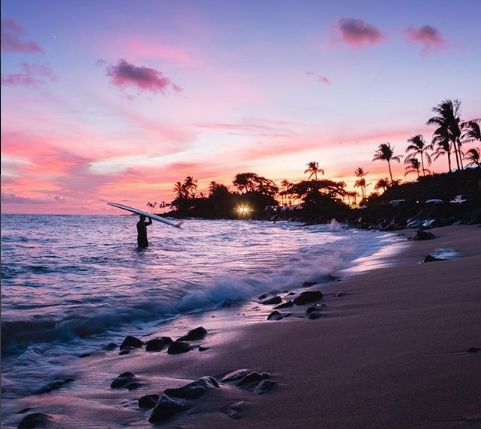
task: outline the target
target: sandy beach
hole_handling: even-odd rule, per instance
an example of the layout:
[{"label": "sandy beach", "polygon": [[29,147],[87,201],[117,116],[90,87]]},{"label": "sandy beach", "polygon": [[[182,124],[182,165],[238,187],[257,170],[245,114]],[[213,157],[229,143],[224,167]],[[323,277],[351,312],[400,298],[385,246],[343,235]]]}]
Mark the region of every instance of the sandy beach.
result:
[{"label": "sandy beach", "polygon": [[[83,371],[71,385],[49,393],[25,398],[22,404],[31,409],[9,420],[8,424],[16,425],[21,417],[33,412],[49,414],[48,427],[118,427],[126,425],[149,427],[150,410],[138,410],[138,398],[147,394],[161,394],[164,389],[180,387],[204,376],[212,376],[220,381],[228,372],[246,368],[268,373],[276,385],[270,392],[259,395],[230,383],[221,383],[201,398],[188,402],[190,408],[161,423],[161,427],[204,428],[320,428],[441,428],[478,427],[481,423],[479,376],[481,372],[481,283],[479,273],[481,262],[481,229],[477,226],[452,226],[431,230],[438,237],[434,240],[411,242],[391,258],[389,266],[321,286],[325,304],[317,320],[297,319],[296,313],[283,320],[230,325],[219,313],[217,321],[208,313],[193,321],[207,327],[208,335],[199,343],[208,350],[181,354],[149,353],[142,349],[121,357],[118,352],[100,352],[82,359]],[[109,389],[110,381],[125,371],[133,372],[141,387],[134,389]],[[440,247],[459,251],[456,259],[421,264],[425,255]],[[296,306],[303,313],[306,307]],[[405,231],[407,237],[414,231]]]}]

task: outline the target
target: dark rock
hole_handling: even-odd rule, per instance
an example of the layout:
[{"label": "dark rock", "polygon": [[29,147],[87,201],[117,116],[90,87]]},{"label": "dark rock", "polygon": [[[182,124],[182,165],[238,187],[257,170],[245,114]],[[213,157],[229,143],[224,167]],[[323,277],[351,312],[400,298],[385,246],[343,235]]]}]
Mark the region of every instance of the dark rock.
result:
[{"label": "dark rock", "polygon": [[257,298],[260,300],[264,300],[263,299],[267,298],[268,294],[267,295],[266,293],[261,295]]},{"label": "dark rock", "polygon": [[78,354],[78,358],[83,358],[88,357],[92,355],[92,352],[85,352],[87,353],[83,353],[79,355]]},{"label": "dark rock", "polygon": [[319,304],[315,304],[315,305],[308,307],[306,311],[306,314],[309,314],[313,312],[319,311],[321,310],[321,306]]},{"label": "dark rock", "polygon": [[283,313],[283,317],[285,317],[286,318],[291,316],[293,314],[291,313]]},{"label": "dark rock", "polygon": [[261,300],[261,304],[267,305],[278,304],[282,302],[282,300],[280,296],[274,296],[276,297],[269,298],[262,301]]},{"label": "dark rock", "polygon": [[116,349],[118,346],[114,343],[112,342],[108,344],[104,347],[105,350],[110,351]]},{"label": "dark rock", "polygon": [[341,297],[345,296],[345,293],[341,291],[340,291],[336,293],[336,297]]},{"label": "dark rock", "polygon": [[320,300],[323,298],[323,294],[319,291],[305,291],[293,299],[294,304],[298,305],[302,305],[316,301]]},{"label": "dark rock", "polygon": [[189,331],[187,335],[184,336],[177,339],[179,340],[176,341],[195,341],[203,339],[207,333],[206,329],[202,327],[199,327]]},{"label": "dark rock", "polygon": [[295,292],[290,292],[286,295],[290,296],[295,295]]},{"label": "dark rock", "polygon": [[303,281],[302,287],[310,287],[318,283],[319,282],[309,281],[305,281],[304,283]]},{"label": "dark rock", "polygon": [[429,254],[427,255],[426,255],[423,262],[431,262],[442,261],[445,259],[438,258],[433,256]]},{"label": "dark rock", "polygon": [[207,392],[209,388],[218,388],[219,386],[217,381],[214,377],[206,376],[197,380],[182,387],[173,389],[167,389],[163,392],[168,396],[182,399],[197,399],[202,396]]},{"label": "dark rock", "polygon": [[239,381],[238,381],[236,385],[240,387],[245,387],[249,389],[255,387],[259,382],[268,378],[270,378],[270,374],[266,373],[260,373],[256,371],[251,371],[246,375]]},{"label": "dark rock", "polygon": [[132,336],[127,336],[124,340],[120,346],[120,350],[122,350],[130,347],[135,348],[141,348],[143,344],[143,342],[137,338]]},{"label": "dark rock", "polygon": [[281,313],[278,311],[276,310],[272,312],[267,316],[267,320],[281,320],[283,317]]},{"label": "dark rock", "polygon": [[220,380],[225,383],[228,382],[239,380],[241,379],[253,371],[250,369],[238,369],[227,374]]},{"label": "dark rock", "polygon": [[26,407],[28,408],[25,408],[17,412],[16,414],[22,414],[26,412],[31,410],[33,408],[29,407]]},{"label": "dark rock", "polygon": [[293,300],[289,300],[289,301],[280,304],[274,307],[274,309],[279,309],[291,307],[294,305],[292,301]]},{"label": "dark rock", "polygon": [[66,384],[73,382],[75,380],[72,378],[68,378],[66,379],[61,381],[57,381],[50,383],[43,387],[37,390],[36,394],[41,394],[50,392],[54,390],[60,389],[62,387]]},{"label": "dark rock", "polygon": [[190,344],[185,342],[179,341],[175,341],[170,344],[168,349],[167,352],[169,354],[179,354],[187,352],[191,350],[192,348]]},{"label": "dark rock", "polygon": [[468,353],[473,353],[480,352],[481,350],[481,348],[477,347],[471,347],[465,351]]},{"label": "dark rock", "polygon": [[113,380],[110,387],[113,389],[127,388],[128,390],[132,390],[137,388],[141,386],[141,385],[137,380],[136,376],[131,372],[124,372],[118,376],[114,379]]},{"label": "dark rock", "polygon": [[243,401],[239,401],[231,404],[221,409],[221,411],[228,415],[230,417],[234,419],[240,419],[246,403]]},{"label": "dark rock", "polygon": [[312,320],[318,319],[322,317],[322,313],[321,313],[318,311],[314,311],[310,313],[309,312],[308,317],[311,321]]},{"label": "dark rock", "polygon": [[429,240],[437,238],[433,233],[426,231],[421,230],[417,230],[415,234],[411,239],[416,241],[420,241]]},{"label": "dark rock", "polygon": [[150,409],[154,408],[157,403],[159,399],[159,395],[157,394],[148,394],[150,395],[145,395],[139,398],[138,401],[139,408]]},{"label": "dark rock", "polygon": [[162,396],[155,406],[148,420],[151,423],[160,423],[170,418],[179,413],[188,409],[186,405],[178,401],[173,400],[165,396]]},{"label": "dark rock", "polygon": [[261,381],[254,387],[253,392],[254,393],[260,395],[267,393],[273,389],[277,384],[274,381],[267,379]]},{"label": "dark rock", "polygon": [[18,425],[18,429],[27,429],[44,428],[48,428],[52,421],[52,417],[46,414],[42,413],[33,413],[27,415],[20,421]]},{"label": "dark rock", "polygon": [[172,339],[169,337],[159,337],[161,338],[157,338],[147,341],[145,350],[148,352],[155,352],[162,351],[168,344],[172,343]]},{"label": "dark rock", "polygon": [[201,352],[206,351],[210,349],[210,347],[205,347],[201,346],[198,348],[199,352]]}]

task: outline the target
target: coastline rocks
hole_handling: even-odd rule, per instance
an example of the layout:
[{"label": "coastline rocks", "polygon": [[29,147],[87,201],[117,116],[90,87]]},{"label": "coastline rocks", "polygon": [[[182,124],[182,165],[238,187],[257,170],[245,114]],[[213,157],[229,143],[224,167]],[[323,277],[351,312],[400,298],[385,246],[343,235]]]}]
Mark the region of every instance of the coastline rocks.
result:
[{"label": "coastline rocks", "polygon": [[260,382],[265,379],[270,378],[270,374],[266,373],[260,373],[256,371],[251,371],[241,379],[235,384],[239,387],[243,387],[249,390],[253,390],[257,385]]},{"label": "coastline rocks", "polygon": [[27,415],[20,421],[18,425],[18,429],[25,429],[44,428],[48,428],[52,422],[52,416],[42,413],[33,413]]},{"label": "coastline rocks", "polygon": [[437,238],[433,233],[421,230],[417,230],[415,234],[410,240],[419,241],[429,240]]},{"label": "coastline rocks", "polygon": [[438,258],[433,256],[429,254],[427,255],[426,255],[423,262],[425,263],[430,262],[442,261],[445,259]]},{"label": "coastline rocks", "polygon": [[104,350],[109,351],[111,351],[117,348],[118,347],[116,343],[110,342],[112,343],[108,343],[104,348]]},{"label": "coastline rocks", "polygon": [[224,383],[239,380],[244,377],[252,371],[253,370],[247,369],[239,369],[226,374],[220,381]]},{"label": "coastline rocks", "polygon": [[310,303],[316,301],[320,300],[323,298],[323,294],[319,291],[305,291],[293,299],[293,303],[297,305],[302,305]]},{"label": "coastline rocks", "polygon": [[283,319],[283,317],[281,313],[278,311],[276,310],[272,312],[267,316],[267,320],[279,320]]},{"label": "coastline rocks", "polygon": [[159,399],[159,395],[157,394],[148,394],[150,395],[145,395],[139,398],[138,400],[138,404],[139,408],[147,409],[151,409],[154,408],[157,403]]},{"label": "coastline rocks", "polygon": [[66,379],[61,381],[57,381],[50,383],[43,387],[37,390],[36,393],[39,394],[48,393],[54,390],[60,389],[61,387],[74,381],[74,379],[72,378],[68,378]]},{"label": "coastline rocks", "polygon": [[255,386],[253,390],[253,393],[260,395],[270,392],[277,384],[273,381],[268,379],[264,379]]},{"label": "coastline rocks", "polygon": [[292,301],[293,300],[289,300],[289,301],[280,304],[274,307],[274,309],[279,309],[291,307],[294,305]]},{"label": "coastline rocks", "polygon": [[308,319],[313,320],[318,319],[322,317],[322,314],[318,311],[313,311],[308,314]]},{"label": "coastline rocks", "polygon": [[178,354],[185,353],[191,350],[192,346],[188,343],[180,341],[175,341],[171,343],[170,343],[169,347],[167,351],[168,354]]},{"label": "coastline rocks", "polygon": [[127,336],[124,340],[120,346],[120,350],[122,350],[130,348],[141,348],[143,344],[143,342],[137,338],[132,336]]},{"label": "coastline rocks", "polygon": [[147,341],[146,344],[145,350],[148,352],[155,352],[162,351],[168,344],[172,343],[172,339],[169,337],[159,337],[161,338],[157,338]]},{"label": "coastline rocks", "polygon": [[189,331],[185,336],[180,337],[177,341],[195,341],[203,339],[207,333],[206,329],[202,327],[199,327]]},{"label": "coastline rocks", "polygon": [[220,387],[217,381],[214,377],[208,376],[204,376],[193,382],[179,388],[166,389],[163,393],[169,397],[184,399],[197,399],[204,395],[211,388],[218,388]]},{"label": "coastline rocks", "polygon": [[309,314],[313,312],[320,311],[322,307],[318,304],[315,304],[315,305],[308,307],[306,311],[306,314]]},{"label": "coastline rocks", "polygon": [[182,403],[171,399],[165,396],[162,396],[157,403],[154,408],[148,420],[151,423],[160,423],[166,420],[179,413],[188,409],[188,407]]},{"label": "coastline rocks", "polygon": [[280,304],[282,301],[282,300],[280,296],[277,296],[261,301],[261,304],[266,305]]},{"label": "coastline rocks", "polygon": [[243,401],[237,401],[221,409],[222,413],[223,412],[233,419],[239,419],[245,407],[246,403]]},{"label": "coastline rocks", "polygon": [[132,372],[125,372],[114,378],[110,386],[113,389],[118,389],[125,388],[129,390],[135,389],[141,386],[136,377]]}]

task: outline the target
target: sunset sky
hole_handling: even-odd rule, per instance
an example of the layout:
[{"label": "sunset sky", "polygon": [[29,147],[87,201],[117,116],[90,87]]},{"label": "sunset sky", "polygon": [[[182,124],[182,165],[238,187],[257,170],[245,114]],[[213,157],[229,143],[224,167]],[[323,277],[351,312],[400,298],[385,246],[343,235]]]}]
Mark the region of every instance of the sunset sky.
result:
[{"label": "sunset sky", "polygon": [[[230,184],[235,173],[252,171],[277,181],[302,179],[307,161],[318,161],[329,179],[352,181],[353,170],[360,166],[369,172],[368,183],[387,175],[386,163],[371,161],[378,144],[388,141],[403,155],[407,138],[421,132],[430,140],[433,128],[425,125],[433,107],[447,97],[462,100],[462,119],[481,118],[481,2],[477,0],[376,1],[182,0],[82,0],[2,0],[2,212],[16,213],[119,213],[104,202],[115,201],[143,208],[147,201],[171,201],[173,184],[190,174],[199,180],[200,190],[205,190],[211,179]],[[404,165],[394,165],[395,176],[403,178]],[[444,171],[444,161],[433,164],[433,171]]]}]

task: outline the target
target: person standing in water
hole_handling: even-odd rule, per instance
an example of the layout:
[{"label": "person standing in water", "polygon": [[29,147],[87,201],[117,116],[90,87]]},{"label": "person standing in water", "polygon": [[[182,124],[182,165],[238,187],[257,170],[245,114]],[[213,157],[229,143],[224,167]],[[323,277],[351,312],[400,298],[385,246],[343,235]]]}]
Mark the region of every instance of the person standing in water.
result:
[{"label": "person standing in water", "polygon": [[152,219],[151,221],[150,217],[148,222],[145,222],[146,218],[144,215],[140,215],[140,219],[137,224],[137,229],[138,235],[137,240],[139,249],[140,248],[147,248],[149,244],[148,242],[147,235],[147,226],[152,224]]}]

